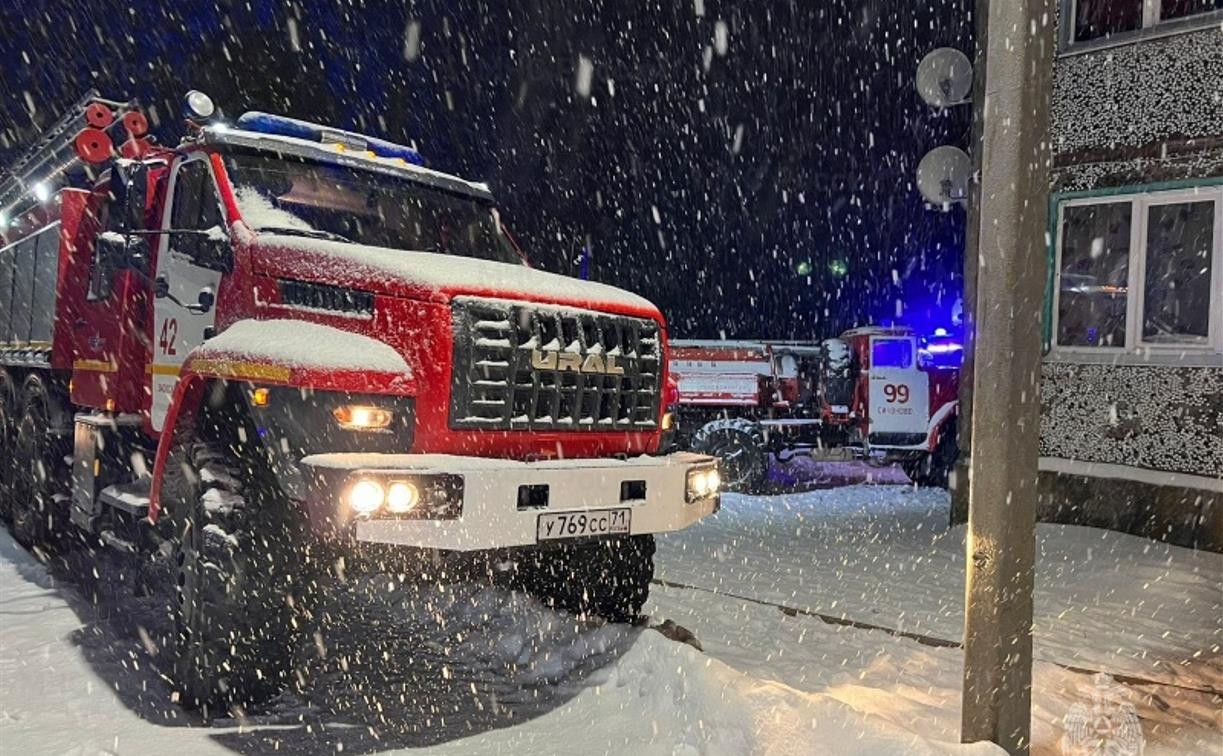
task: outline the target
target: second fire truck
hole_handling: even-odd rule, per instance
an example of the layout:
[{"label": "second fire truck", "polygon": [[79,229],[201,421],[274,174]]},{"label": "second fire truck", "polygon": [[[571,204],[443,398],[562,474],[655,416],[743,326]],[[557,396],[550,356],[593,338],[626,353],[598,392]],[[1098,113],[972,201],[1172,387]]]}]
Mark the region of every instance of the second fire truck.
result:
[{"label": "second fire truck", "polygon": [[860,458],[878,464],[898,463],[917,485],[944,486],[958,452],[956,431],[961,344],[941,328],[925,336],[908,327],[862,327],[821,342],[739,341],[672,341],[671,371],[678,385],[677,411],[680,446],[721,457],[726,487],[744,491],[759,491],[766,481],[770,456],[804,453],[823,459]]}]

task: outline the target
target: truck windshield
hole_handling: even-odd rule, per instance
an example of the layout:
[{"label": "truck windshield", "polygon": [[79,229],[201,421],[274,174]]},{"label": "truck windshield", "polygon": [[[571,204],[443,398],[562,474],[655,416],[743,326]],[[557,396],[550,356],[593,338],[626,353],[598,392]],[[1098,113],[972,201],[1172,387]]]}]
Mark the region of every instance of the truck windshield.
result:
[{"label": "truck windshield", "polygon": [[238,153],[226,156],[227,171],[242,218],[255,231],[323,238],[381,247],[433,252],[519,264],[521,259],[503,234],[492,206],[477,199],[456,195],[396,177],[347,167],[280,156]]}]

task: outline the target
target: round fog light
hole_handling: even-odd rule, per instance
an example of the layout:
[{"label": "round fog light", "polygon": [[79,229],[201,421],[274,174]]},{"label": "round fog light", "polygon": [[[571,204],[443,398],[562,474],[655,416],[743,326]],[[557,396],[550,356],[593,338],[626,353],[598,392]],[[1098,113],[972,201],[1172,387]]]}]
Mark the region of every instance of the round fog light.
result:
[{"label": "round fog light", "polygon": [[393,482],[387,490],[387,511],[398,514],[406,513],[415,507],[419,498],[418,490],[413,484],[405,482]]},{"label": "round fog light", "polygon": [[721,483],[719,471],[715,469],[708,472],[706,478],[707,487],[709,494],[714,494],[718,492]]},{"label": "round fog light", "polygon": [[359,481],[352,486],[348,493],[348,502],[350,507],[359,514],[368,516],[377,510],[383,503],[385,496],[385,490],[381,484],[373,480],[366,479]]}]

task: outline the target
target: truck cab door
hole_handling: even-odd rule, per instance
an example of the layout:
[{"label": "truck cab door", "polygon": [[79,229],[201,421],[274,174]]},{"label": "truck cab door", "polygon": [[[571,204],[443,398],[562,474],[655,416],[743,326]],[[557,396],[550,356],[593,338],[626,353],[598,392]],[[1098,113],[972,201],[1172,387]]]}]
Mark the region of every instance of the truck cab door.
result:
[{"label": "truck cab door", "polygon": [[918,368],[916,356],[916,339],[911,336],[891,336],[879,335],[870,337],[869,394],[869,442],[871,446],[908,446],[922,443],[927,436],[929,413],[929,396],[927,375]]},{"label": "truck cab door", "polygon": [[201,154],[183,160],[174,166],[167,193],[171,200],[165,212],[154,280],[153,360],[151,367],[151,426],[158,431],[162,429],[182,364],[190,351],[212,335],[216,317],[216,296],[222,277],[232,267],[232,250],[225,229],[224,218],[208,156]]},{"label": "truck cab door", "polygon": [[138,234],[146,230],[143,222],[149,178],[148,165],[132,162],[123,171],[117,166],[112,168],[107,192],[95,191],[90,198],[90,211],[97,225],[96,233],[88,243],[89,254],[83,296],[75,298],[71,306],[73,368],[71,399],[74,404],[120,412],[140,412],[145,404],[143,375],[150,356],[147,348],[148,302],[143,281],[147,279],[147,238]]}]

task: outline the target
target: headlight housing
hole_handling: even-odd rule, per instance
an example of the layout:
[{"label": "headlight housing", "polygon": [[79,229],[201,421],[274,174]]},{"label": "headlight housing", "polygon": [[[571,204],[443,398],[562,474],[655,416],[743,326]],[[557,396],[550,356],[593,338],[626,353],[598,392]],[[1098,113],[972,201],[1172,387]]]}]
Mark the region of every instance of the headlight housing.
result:
[{"label": "headlight housing", "polygon": [[413,447],[415,426],[415,403],[412,397],[405,396],[338,392],[282,386],[255,386],[243,392],[260,436],[270,447],[292,462],[311,454],[341,452],[406,453]]},{"label": "headlight housing", "polygon": [[367,469],[352,473],[339,469],[308,465],[314,493],[320,501],[335,501],[337,496],[343,520],[385,519],[430,520],[459,519],[462,514],[464,488],[462,475],[444,473]]},{"label": "headlight housing", "polygon": [[719,494],[721,482],[720,473],[716,466],[706,466],[692,469],[688,472],[686,482],[686,502],[692,503],[714,497]]},{"label": "headlight housing", "polygon": [[421,500],[420,490],[414,482],[402,480],[387,480],[376,477],[363,477],[354,481],[347,489],[343,498],[353,513],[360,517],[373,517],[383,508],[391,515],[403,515],[412,511]]}]

